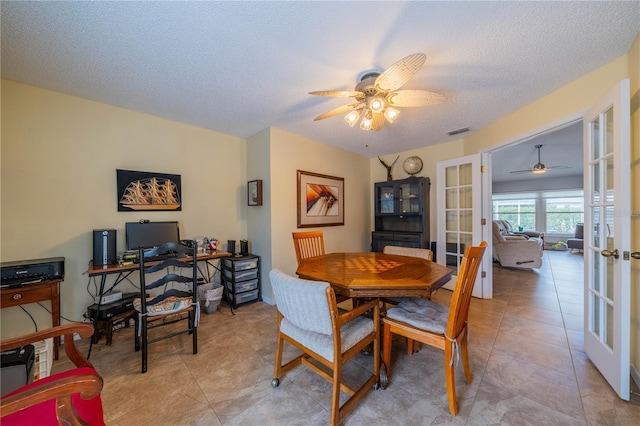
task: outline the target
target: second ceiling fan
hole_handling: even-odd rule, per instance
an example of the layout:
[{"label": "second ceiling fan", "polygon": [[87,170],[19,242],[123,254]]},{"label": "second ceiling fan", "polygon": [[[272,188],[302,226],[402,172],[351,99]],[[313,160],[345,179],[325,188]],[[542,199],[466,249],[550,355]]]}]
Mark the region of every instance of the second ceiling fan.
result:
[{"label": "second ceiling fan", "polygon": [[535,147],[538,152],[538,162],[532,168],[528,169],[512,171],[510,173],[518,174],[527,173],[541,174],[545,172],[550,169],[565,169],[570,167],[565,165],[549,166],[545,166],[541,161],[541,147],[544,145],[536,145]]},{"label": "second ceiling fan", "polygon": [[316,121],[346,113],[345,119],[352,128],[362,116],[360,127],[364,130],[379,130],[385,125],[385,119],[391,123],[396,119],[400,112],[393,107],[416,107],[432,105],[443,102],[447,99],[443,95],[423,90],[397,90],[406,83],[421,69],[425,62],[427,56],[422,53],[416,53],[406,57],[395,63],[381,73],[373,71],[365,73],[361,78],[354,91],[345,91],[335,90],[310,92],[309,94],[314,95],[334,97],[354,97],[355,102],[339,107],[322,114],[313,120]]}]

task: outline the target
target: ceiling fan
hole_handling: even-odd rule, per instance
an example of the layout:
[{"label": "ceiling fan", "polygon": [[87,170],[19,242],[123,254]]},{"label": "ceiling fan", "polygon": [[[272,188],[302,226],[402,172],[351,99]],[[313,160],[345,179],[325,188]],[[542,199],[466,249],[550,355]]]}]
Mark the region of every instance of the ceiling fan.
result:
[{"label": "ceiling fan", "polygon": [[379,130],[385,125],[385,120],[392,124],[400,113],[395,107],[416,107],[432,105],[446,101],[446,96],[423,90],[397,90],[406,83],[421,69],[425,62],[427,56],[422,53],[415,53],[400,60],[382,72],[372,71],[364,73],[353,91],[342,91],[336,90],[311,92],[308,94],[332,97],[352,97],[356,101],[321,114],[313,120],[316,121],[346,113],[345,120],[352,128],[362,115],[360,127],[364,130]]},{"label": "ceiling fan", "polygon": [[548,167],[541,163],[541,153],[540,153],[542,145],[536,145],[535,147],[538,151],[538,162],[531,168],[522,170],[512,171],[509,173],[519,174],[531,172],[535,174],[540,174],[545,172],[550,169],[565,169],[570,167],[565,165],[551,166]]}]

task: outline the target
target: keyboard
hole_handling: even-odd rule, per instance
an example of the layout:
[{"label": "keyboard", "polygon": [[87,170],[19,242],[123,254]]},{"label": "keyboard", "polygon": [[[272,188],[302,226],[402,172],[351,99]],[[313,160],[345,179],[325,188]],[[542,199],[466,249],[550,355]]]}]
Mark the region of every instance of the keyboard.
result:
[{"label": "keyboard", "polygon": [[[154,256],[145,257],[145,262],[155,262],[164,260],[172,258],[177,258],[179,257],[178,253],[172,252],[168,253],[165,253]],[[138,264],[140,263],[140,259],[136,257],[133,262]]]}]

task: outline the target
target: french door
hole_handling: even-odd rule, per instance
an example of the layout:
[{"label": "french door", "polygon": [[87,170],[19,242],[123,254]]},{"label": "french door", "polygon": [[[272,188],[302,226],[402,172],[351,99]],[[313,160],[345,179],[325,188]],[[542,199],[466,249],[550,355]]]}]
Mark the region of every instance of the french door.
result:
[{"label": "french door", "polygon": [[630,392],[630,201],[630,86],[628,79],[622,81],[603,98],[589,109],[584,116],[584,188],[585,192],[584,261],[585,268],[584,331],[584,347],[587,355],[622,399],[629,400]]},{"label": "french door", "polygon": [[[482,240],[482,191],[481,154],[474,154],[437,163],[437,246],[436,250],[437,262],[454,270],[453,278],[444,287],[453,291],[458,270],[466,247],[479,244]],[[490,268],[491,262],[490,246],[483,259],[483,264],[479,271],[472,295],[479,298],[486,297],[491,297],[491,289],[484,291],[486,272]]]}]

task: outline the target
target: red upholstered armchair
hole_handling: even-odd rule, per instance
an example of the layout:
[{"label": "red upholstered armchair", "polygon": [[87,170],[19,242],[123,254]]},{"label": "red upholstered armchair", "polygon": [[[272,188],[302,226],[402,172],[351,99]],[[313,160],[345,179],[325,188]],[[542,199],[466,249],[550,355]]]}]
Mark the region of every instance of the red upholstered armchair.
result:
[{"label": "red upholstered armchair", "polygon": [[11,392],[1,398],[0,413],[2,426],[17,425],[104,425],[102,405],[100,394],[104,382],[91,363],[76,349],[73,336],[76,332],[83,338],[91,337],[95,329],[91,324],[74,323],[51,328],[24,336],[0,342],[0,351],[13,349],[52,337],[64,336],[64,349],[68,357],[77,367],[30,383]]}]

